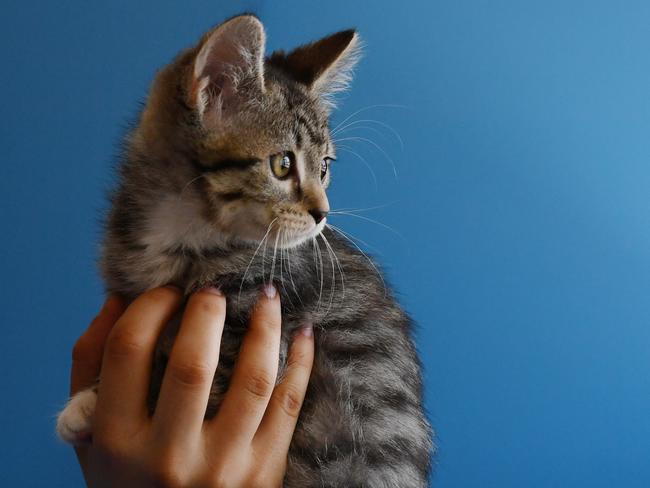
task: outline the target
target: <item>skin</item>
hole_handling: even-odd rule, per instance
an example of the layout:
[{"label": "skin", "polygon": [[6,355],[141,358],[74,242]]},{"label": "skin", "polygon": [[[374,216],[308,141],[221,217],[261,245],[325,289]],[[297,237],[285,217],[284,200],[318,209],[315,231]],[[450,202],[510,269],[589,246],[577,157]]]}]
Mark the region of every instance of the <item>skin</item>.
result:
[{"label": "skin", "polygon": [[287,454],[308,383],[314,356],[313,330],[308,324],[296,334],[291,345],[288,370],[280,383],[276,385],[281,325],[280,300],[274,288],[265,288],[253,312],[229,389],[218,413],[212,420],[203,421],[211,383],[217,366],[226,307],[225,297],[217,290],[209,287],[189,297],[178,336],[175,341],[154,415],[149,418],[146,407],[146,395],[156,341],[164,326],[181,306],[183,299],[180,291],[170,286],[147,291],[127,307],[119,297],[111,296],[74,347],[71,386],[72,394],[90,386],[100,378],[92,441],[86,446],[77,448],[77,456],[89,487],[135,487],[150,486],[173,487],[266,487],[281,486],[286,467]]}]

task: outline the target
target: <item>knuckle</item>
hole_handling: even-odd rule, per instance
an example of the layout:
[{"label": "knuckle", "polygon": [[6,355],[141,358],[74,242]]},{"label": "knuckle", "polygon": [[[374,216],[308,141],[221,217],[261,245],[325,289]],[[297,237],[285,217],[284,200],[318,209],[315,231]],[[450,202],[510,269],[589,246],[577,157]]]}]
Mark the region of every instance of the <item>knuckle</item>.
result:
[{"label": "knuckle", "polygon": [[101,457],[112,462],[118,463],[122,460],[127,459],[129,456],[127,445],[119,442],[115,436],[109,434],[97,428],[93,434],[93,447]]},{"label": "knuckle", "polygon": [[106,354],[112,357],[120,357],[137,355],[145,349],[147,345],[145,340],[133,331],[127,328],[122,327],[115,330],[108,339],[106,346]]},{"label": "knuckle", "polygon": [[274,476],[269,476],[269,473],[264,469],[258,469],[254,473],[250,475],[246,481],[246,488],[267,488],[277,486],[281,486],[277,481],[273,480]]},{"label": "knuckle", "polygon": [[159,467],[153,470],[152,470],[154,481],[153,486],[160,488],[180,488],[186,486],[184,479],[180,472],[176,469],[172,467]]},{"label": "knuckle", "polygon": [[313,355],[306,352],[307,351],[302,350],[295,346],[291,349],[291,352],[287,361],[287,369],[310,369],[313,361]]},{"label": "knuckle", "polygon": [[258,478],[260,477],[256,476],[248,479],[246,486],[249,488],[257,488],[268,487],[268,484],[263,482]]},{"label": "knuckle", "polygon": [[256,323],[259,329],[273,331],[277,329],[280,329],[281,323],[280,319],[272,316],[265,315],[257,318]]},{"label": "knuckle", "polygon": [[303,396],[299,389],[293,385],[286,385],[277,392],[277,402],[281,408],[289,417],[296,418],[299,416],[302,405]]},{"label": "knuckle", "polygon": [[214,368],[206,362],[196,361],[171,361],[168,367],[170,376],[177,382],[185,386],[194,387],[204,385],[212,381],[214,374]]},{"label": "knuckle", "polygon": [[149,471],[152,473],[155,487],[166,488],[179,488],[188,486],[186,474],[183,466],[187,465],[186,458],[174,450],[170,450],[162,453],[158,453],[152,462]]},{"label": "knuckle", "polygon": [[274,386],[274,382],[269,373],[263,369],[253,369],[244,377],[244,387],[247,392],[254,397],[259,399],[264,398],[264,399],[268,398],[271,394]]},{"label": "knuckle", "polygon": [[228,473],[232,473],[232,469],[229,469],[221,463],[213,465],[209,475],[210,485],[211,486],[219,488],[230,486],[232,485],[231,480],[230,482],[231,477]]},{"label": "knuckle", "polygon": [[281,325],[280,304],[275,302],[263,300],[255,305],[255,308],[251,318],[251,326],[264,330],[272,330],[279,329]]}]

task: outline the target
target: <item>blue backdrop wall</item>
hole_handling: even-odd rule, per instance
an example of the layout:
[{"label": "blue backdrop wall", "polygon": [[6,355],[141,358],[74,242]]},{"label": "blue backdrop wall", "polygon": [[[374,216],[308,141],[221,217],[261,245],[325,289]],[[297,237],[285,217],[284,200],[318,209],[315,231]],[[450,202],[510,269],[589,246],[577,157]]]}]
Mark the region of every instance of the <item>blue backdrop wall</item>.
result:
[{"label": "blue backdrop wall", "polygon": [[349,139],[337,165],[331,200],[335,208],[381,207],[360,213],[395,230],[355,217],[339,216],[333,222],[369,244],[420,326],[417,339],[426,370],[426,404],[438,436],[439,451],[434,487],[650,487],[650,170],[650,2],[480,0],[219,2],[211,1],[5,2],[0,20],[1,225],[0,364],[1,486],[80,486],[82,481],[71,449],[55,441],[52,418],[66,397],[71,345],[102,302],[102,286],[95,269],[100,213],[118,138],[144,96],[154,71],[219,20],[246,9],[257,12],[267,27],[270,49],[291,46],[349,26],[357,26],[366,42],[366,57],[334,123],[361,109],[354,118],[380,121],[361,123],[345,134]]}]

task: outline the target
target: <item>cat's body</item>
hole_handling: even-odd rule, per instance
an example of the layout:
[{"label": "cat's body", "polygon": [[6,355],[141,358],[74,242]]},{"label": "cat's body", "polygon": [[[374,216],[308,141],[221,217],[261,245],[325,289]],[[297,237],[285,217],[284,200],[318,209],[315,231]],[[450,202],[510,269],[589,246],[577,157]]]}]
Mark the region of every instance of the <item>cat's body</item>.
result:
[{"label": "cat's body", "polygon": [[[423,485],[429,462],[430,449],[428,425],[422,415],[419,368],[415,352],[409,337],[410,322],[389,294],[385,294],[382,282],[366,258],[326,231],[326,236],[338,258],[342,273],[322,242],[320,251],[311,244],[276,256],[274,280],[281,295],[283,308],[283,331],[281,347],[280,372],[284,365],[288,343],[293,331],[306,321],[313,322],[317,351],[309,388],[292,444],[285,487],[334,486],[338,487],[377,486],[406,487]],[[172,282],[193,288],[200,283],[218,283],[227,297],[228,309],[217,373],[208,409],[208,416],[213,415],[227,386],[247,322],[249,311],[272,267],[272,245],[267,249],[265,265],[257,258],[249,268],[240,294],[242,279],[254,250],[242,252],[234,267],[232,258],[212,255],[165,258],[178,269],[178,278]],[[152,400],[156,394],[171,341],[165,340],[155,364]],[[151,277],[156,276],[156,264],[152,262]],[[136,253],[132,257],[141,262],[144,256]],[[149,282],[142,290],[150,288],[155,283]]]},{"label": "cat's body", "polygon": [[[282,313],[281,377],[291,333],[308,320],[314,325],[316,355],[310,383],[291,446],[285,487],[425,487],[432,448],[430,429],[423,413],[420,368],[412,341],[410,320],[397,304],[374,264],[351,244],[325,226],[327,203],[323,188],[308,180],[310,155],[330,153],[326,91],[314,97],[296,81],[315,89],[327,72],[352,53],[357,36],[346,30],[312,46],[309,55],[320,54],[326,67],[309,71],[304,50],[295,55],[276,54],[264,64],[263,95],[253,101],[232,95],[244,93],[241,80],[251,75],[251,61],[219,86],[217,121],[206,116],[213,93],[201,94],[203,78],[187,86],[190,69],[198,64],[207,43],[238,36],[227,65],[246,48],[255,55],[255,38],[261,25],[250,17],[239,17],[235,29],[217,28],[194,49],[186,52],[158,75],[139,124],[127,139],[118,189],[114,194],[103,247],[102,268],[108,291],[120,293],[130,299],[148,289],[172,283],[190,292],[208,284],[219,286],[226,296],[228,307],[218,367],[206,416],[213,416],[228,384],[253,303],[263,283],[273,280],[281,295]],[[291,154],[300,197],[292,197],[291,207],[283,201],[296,189],[286,185],[282,166],[274,168],[279,181],[272,180],[267,166],[249,154],[272,154],[280,139],[282,147],[297,147]],[[176,327],[170,324],[160,343],[155,361],[150,400],[152,410]],[[198,120],[186,97],[196,95],[201,116]],[[325,189],[329,181],[328,167],[321,165],[320,182]],[[220,137],[208,135],[206,119],[219,129]],[[239,108],[235,116],[226,113],[235,102]],[[295,205],[310,206],[308,216]],[[204,140],[196,141],[197,122]],[[345,80],[331,78],[329,88]],[[272,232],[275,224],[284,230]]]}]

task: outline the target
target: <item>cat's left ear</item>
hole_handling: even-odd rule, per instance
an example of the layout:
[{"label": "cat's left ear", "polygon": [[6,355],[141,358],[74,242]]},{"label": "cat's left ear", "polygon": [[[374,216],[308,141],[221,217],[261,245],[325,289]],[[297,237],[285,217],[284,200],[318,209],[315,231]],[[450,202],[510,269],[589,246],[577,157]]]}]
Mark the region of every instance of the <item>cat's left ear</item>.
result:
[{"label": "cat's left ear", "polygon": [[334,95],[348,88],[351,80],[354,68],[361,57],[362,44],[356,30],[350,29],[333,34],[313,43],[299,47],[286,55],[282,52],[273,53],[270,60],[274,64],[279,65],[297,81],[306,85],[330,107],[334,106]]},{"label": "cat's left ear", "polygon": [[197,110],[204,125],[213,126],[224,121],[229,112],[236,112],[238,104],[255,95],[264,92],[264,53],[266,36],[262,24],[254,15],[242,15],[233,18],[220,25],[203,38],[193,64],[191,85],[189,90],[190,102]]}]

